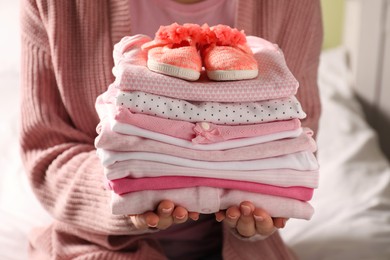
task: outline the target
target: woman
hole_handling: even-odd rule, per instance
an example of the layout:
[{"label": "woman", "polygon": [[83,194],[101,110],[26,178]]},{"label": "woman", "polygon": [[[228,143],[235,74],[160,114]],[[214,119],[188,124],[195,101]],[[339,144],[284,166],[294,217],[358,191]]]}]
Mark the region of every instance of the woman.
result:
[{"label": "woman", "polygon": [[[111,72],[113,65],[112,53],[113,45],[126,35],[144,32],[149,24],[158,24],[162,21],[184,23],[179,19],[195,19],[191,22],[224,23],[245,31],[247,35],[256,35],[278,44],[283,51],[289,68],[301,84],[297,96],[309,117],[302,124],[317,131],[320,106],[317,85],[317,70],[322,39],[320,0],[273,1],[269,0],[224,0],[182,1],[156,0],[142,1],[128,0],[86,1],[23,0],[21,4],[22,10],[22,106],[21,143],[23,160],[33,189],[38,198],[55,219],[48,227],[35,230],[31,236],[30,250],[32,259],[74,259],[165,259],[165,255],[175,258],[221,259],[221,248],[224,259],[289,259],[293,257],[273,228],[285,226],[283,219],[271,219],[266,212],[254,208],[250,202],[244,202],[240,208],[232,206],[227,213],[221,212],[216,215],[199,216],[195,213],[188,213],[185,208],[177,207],[170,213],[164,215],[161,209],[174,207],[171,201],[163,201],[156,211],[133,217],[111,215],[109,205],[109,193],[102,188],[103,169],[94,149],[95,129],[99,121],[94,106],[96,98],[114,79]],[[259,222],[254,217],[254,210],[263,217]],[[225,220],[223,226],[214,220]],[[157,232],[149,226],[165,230]],[[194,222],[187,218],[200,219]],[[195,2],[190,5],[182,2]],[[186,224],[173,225],[182,222]]]}]

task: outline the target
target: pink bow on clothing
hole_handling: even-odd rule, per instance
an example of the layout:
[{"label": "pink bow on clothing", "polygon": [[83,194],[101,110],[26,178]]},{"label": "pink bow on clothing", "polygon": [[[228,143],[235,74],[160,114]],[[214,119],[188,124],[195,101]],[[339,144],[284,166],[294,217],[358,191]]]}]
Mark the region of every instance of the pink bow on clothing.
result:
[{"label": "pink bow on clothing", "polygon": [[206,144],[220,142],[225,140],[221,134],[221,133],[218,128],[214,125],[206,122],[202,122],[200,123],[196,123],[196,125],[193,129],[196,135],[196,137],[192,139],[192,142],[196,144]]}]

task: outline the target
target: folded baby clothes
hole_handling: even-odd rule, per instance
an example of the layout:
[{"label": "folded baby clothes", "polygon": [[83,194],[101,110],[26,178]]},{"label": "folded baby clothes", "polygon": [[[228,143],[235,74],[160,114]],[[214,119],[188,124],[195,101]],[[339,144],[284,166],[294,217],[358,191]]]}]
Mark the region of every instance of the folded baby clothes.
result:
[{"label": "folded baby clothes", "polygon": [[135,35],[124,38],[114,46],[115,64],[113,71],[116,77],[115,84],[120,89],[126,91],[139,91],[191,101],[236,102],[247,102],[283,98],[295,95],[299,84],[288,68],[283,55],[278,46],[258,37],[248,36],[247,41],[259,66],[259,77],[252,79],[239,81],[219,82],[210,81],[205,75],[201,75],[200,80],[192,82],[152,72],[146,66],[147,60],[147,56],[141,54],[140,42],[152,41],[148,36]]},{"label": "folded baby clothes", "polygon": [[254,102],[241,102],[237,103],[229,102],[199,102],[182,100],[148,93],[139,91],[125,92],[127,91],[118,91],[116,99],[116,105],[129,108],[131,112],[157,116],[163,118],[187,121],[188,122],[200,122],[204,121],[217,124],[239,125],[242,124],[254,124],[295,118],[304,119],[306,116],[298,100],[293,96],[278,99],[266,100]]},{"label": "folded baby clothes", "polygon": [[282,187],[291,187],[296,186],[301,187],[314,188],[318,188],[318,170],[303,170],[305,171],[290,169],[272,169],[245,171],[243,170],[230,171],[222,170],[215,170],[196,168],[187,167],[157,162],[141,160],[127,160],[125,161],[117,162],[109,166],[105,167],[104,172],[107,180],[115,180],[129,177],[133,179],[138,178],[144,178],[168,176],[188,176],[210,178],[221,178],[222,175],[224,180],[231,180],[244,181],[272,185]]},{"label": "folded baby clothes", "polygon": [[154,190],[147,190],[121,195],[111,192],[111,206],[113,214],[137,214],[141,214],[148,211],[156,209],[157,206],[161,199],[169,199],[185,208],[190,212],[197,212],[207,214],[218,212],[220,210],[224,210],[233,205],[238,205],[244,201],[251,201],[255,207],[262,208],[273,217],[296,218],[309,220],[314,213],[314,209],[308,202],[284,197],[268,195],[243,191],[208,187],[192,187],[194,188],[173,189],[153,191]]},{"label": "folded baby clothes", "polygon": [[257,207],[263,208],[273,217],[310,219],[314,211],[308,202],[312,197],[314,189],[318,187],[318,163],[314,155],[316,146],[311,129],[302,128],[300,120],[307,117],[295,95],[299,84],[287,67],[281,50],[275,45],[261,38],[248,36],[246,41],[258,66],[258,76],[252,79],[218,82],[209,80],[202,70],[199,80],[192,82],[150,71],[147,66],[148,54],[140,48],[147,45],[152,40],[143,34],[123,38],[114,48],[114,72],[115,80],[96,101],[96,107],[100,120],[97,130],[98,136],[95,141],[97,153],[104,168],[105,182],[111,190],[112,197],[111,206],[113,214],[139,214],[155,209],[161,200],[167,199],[192,211],[206,214],[216,212],[249,200]]},{"label": "folded baby clothes", "polygon": [[112,104],[105,104],[112,114],[112,118],[119,123],[131,125],[147,130],[194,142],[195,143],[200,144],[214,143],[234,139],[260,136],[269,134],[298,129],[301,125],[300,120],[296,118],[286,120],[269,122],[261,124],[239,125],[227,125],[215,124],[208,122],[200,122],[194,123],[187,121],[168,119],[163,118],[140,113],[132,112],[128,109],[121,106],[116,106]]},{"label": "folded baby clothes", "polygon": [[291,154],[284,155],[256,160],[234,161],[222,161],[220,162],[204,161],[189,159],[158,153],[136,152],[120,152],[97,149],[97,153],[104,167],[109,166],[117,162],[129,160],[141,160],[166,163],[168,164],[187,167],[214,170],[245,170],[250,171],[254,170],[275,169],[313,170],[318,170],[318,163],[312,152],[307,151],[303,151]]},{"label": "folded baby clothes", "polygon": [[171,144],[182,147],[197,150],[211,151],[212,150],[223,150],[242,147],[278,140],[286,138],[295,138],[299,136],[303,132],[302,128],[286,131],[273,133],[265,135],[252,137],[235,139],[213,143],[203,144],[197,144],[193,142],[163,134],[147,130],[128,124],[124,124],[117,121],[111,118],[110,123],[112,131],[122,134],[126,135],[130,135],[142,137],[150,139],[169,144]]},{"label": "folded baby clothes", "polygon": [[201,160],[218,161],[233,161],[252,160],[277,156],[284,155],[306,150],[311,152],[315,152],[317,148],[314,140],[312,137],[312,131],[307,128],[303,128],[303,132],[295,138],[288,138],[235,148],[223,150],[198,150],[187,148],[165,143],[142,137],[122,134],[112,131],[108,119],[101,121],[97,128],[98,135],[95,141],[96,148],[112,151],[125,152],[146,152],[166,154],[178,157]]},{"label": "folded baby clothes", "polygon": [[125,178],[108,181],[107,182],[111,189],[116,193],[121,195],[123,194],[146,190],[162,190],[186,188],[199,187],[211,187],[238,190],[250,192],[291,198],[303,201],[307,201],[311,199],[313,194],[313,189],[304,187],[283,187],[275,186],[259,183],[248,182],[239,180],[233,180],[210,178],[187,176],[161,176],[159,177],[137,178]]},{"label": "folded baby clothes", "polygon": [[[288,120],[281,120],[270,122],[267,120],[261,124],[235,125],[227,125],[215,124],[208,122],[193,123],[188,121],[179,120],[167,118],[162,118],[158,116],[153,116],[143,113],[131,112],[129,108],[122,106],[115,105],[113,100],[116,91],[112,84],[107,91],[96,99],[96,107],[101,118],[109,114],[109,118],[113,119],[117,122],[135,126],[147,130],[191,141],[195,143],[212,143],[226,140],[264,135],[279,132],[298,129],[300,126],[300,120],[295,116],[289,115]],[[299,114],[299,111],[294,110],[292,114]],[[277,106],[271,110],[278,110]],[[305,114],[302,110],[300,114]]]}]

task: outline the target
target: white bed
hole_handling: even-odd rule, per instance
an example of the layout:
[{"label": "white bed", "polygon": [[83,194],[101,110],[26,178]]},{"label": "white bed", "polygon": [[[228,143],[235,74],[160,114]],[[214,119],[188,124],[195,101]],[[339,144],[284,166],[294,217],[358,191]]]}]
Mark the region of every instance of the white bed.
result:
[{"label": "white bed", "polygon": [[[322,53],[319,79],[323,109],[318,136],[318,157],[321,167],[320,187],[315,193],[312,203],[317,211],[311,221],[291,220],[282,232],[283,237],[301,259],[337,259],[343,260],[356,259],[390,259],[390,165],[380,150],[376,133],[367,123],[361,108],[350,86],[351,79],[347,64],[345,48],[337,48]],[[27,234],[33,226],[46,224],[50,218],[35,199],[24,175],[19,157],[17,136],[18,98],[19,73],[18,68],[18,52],[17,7],[15,2],[0,0],[0,27],[2,34],[0,42],[0,123],[0,164],[3,170],[0,177],[0,259],[27,259]],[[13,22],[15,27],[8,26]]]}]

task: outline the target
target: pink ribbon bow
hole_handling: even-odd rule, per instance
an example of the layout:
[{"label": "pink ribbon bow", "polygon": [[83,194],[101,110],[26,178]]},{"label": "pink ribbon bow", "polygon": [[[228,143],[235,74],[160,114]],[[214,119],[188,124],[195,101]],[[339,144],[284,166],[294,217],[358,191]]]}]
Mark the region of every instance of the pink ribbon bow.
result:
[{"label": "pink ribbon bow", "polygon": [[196,144],[206,144],[219,142],[224,141],[224,139],[221,135],[221,134],[219,130],[215,125],[203,122],[201,123],[196,123],[196,125],[193,129],[196,135],[196,137],[192,139],[192,142]]}]

